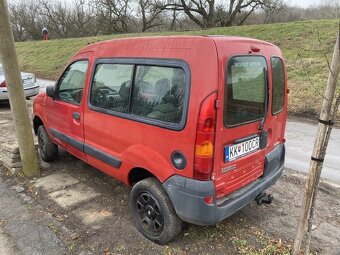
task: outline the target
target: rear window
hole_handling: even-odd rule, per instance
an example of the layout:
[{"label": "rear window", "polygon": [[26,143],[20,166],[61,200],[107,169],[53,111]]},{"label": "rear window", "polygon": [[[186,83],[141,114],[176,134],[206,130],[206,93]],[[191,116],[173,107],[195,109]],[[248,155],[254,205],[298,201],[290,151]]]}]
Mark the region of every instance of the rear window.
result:
[{"label": "rear window", "polygon": [[272,99],[272,113],[273,115],[278,113],[282,111],[284,103],[285,89],[285,85],[284,68],[283,63],[281,59],[277,57],[272,57],[271,59],[272,73],[272,84],[273,88]]},{"label": "rear window", "polygon": [[266,86],[267,65],[264,57],[254,56],[238,56],[230,59],[227,66],[226,75],[225,89],[224,126],[233,126],[254,121],[264,117]]}]

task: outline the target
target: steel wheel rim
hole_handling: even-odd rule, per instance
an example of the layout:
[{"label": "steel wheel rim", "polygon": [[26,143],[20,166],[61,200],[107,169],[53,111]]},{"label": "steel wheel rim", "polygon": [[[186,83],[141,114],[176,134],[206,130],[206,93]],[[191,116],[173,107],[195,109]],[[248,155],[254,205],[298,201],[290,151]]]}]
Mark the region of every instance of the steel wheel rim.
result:
[{"label": "steel wheel rim", "polygon": [[154,235],[158,235],[163,232],[164,224],[164,218],[163,213],[159,204],[157,200],[150,192],[144,191],[139,194],[136,200],[137,217],[139,222],[141,223],[141,225],[149,234]]}]

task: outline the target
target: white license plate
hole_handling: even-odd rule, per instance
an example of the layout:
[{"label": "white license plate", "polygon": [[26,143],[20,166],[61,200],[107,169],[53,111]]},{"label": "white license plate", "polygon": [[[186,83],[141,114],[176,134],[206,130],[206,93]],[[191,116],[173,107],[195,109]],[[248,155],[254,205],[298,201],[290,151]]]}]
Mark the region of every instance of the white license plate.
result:
[{"label": "white license plate", "polygon": [[28,84],[32,83],[32,80],[34,79],[30,78],[27,78],[23,79],[23,84]]},{"label": "white license plate", "polygon": [[259,138],[258,136],[256,137],[240,143],[228,146],[225,147],[225,160],[223,161],[228,162],[234,160],[243,156],[251,153],[259,149]]}]

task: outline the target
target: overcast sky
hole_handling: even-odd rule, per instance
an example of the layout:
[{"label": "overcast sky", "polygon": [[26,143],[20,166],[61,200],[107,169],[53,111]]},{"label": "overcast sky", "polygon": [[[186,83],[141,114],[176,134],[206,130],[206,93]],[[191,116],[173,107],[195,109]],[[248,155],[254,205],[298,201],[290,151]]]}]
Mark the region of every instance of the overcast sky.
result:
[{"label": "overcast sky", "polygon": [[302,7],[307,7],[314,4],[317,4],[321,1],[317,0],[286,0],[287,4],[294,5]]}]

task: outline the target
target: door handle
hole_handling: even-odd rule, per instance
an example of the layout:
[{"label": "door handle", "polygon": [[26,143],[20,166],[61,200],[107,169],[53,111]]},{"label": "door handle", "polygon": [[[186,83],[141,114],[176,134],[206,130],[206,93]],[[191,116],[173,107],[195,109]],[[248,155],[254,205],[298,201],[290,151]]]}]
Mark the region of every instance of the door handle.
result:
[{"label": "door handle", "polygon": [[72,112],[74,113],[72,115],[73,119],[78,120],[80,120],[80,113],[76,112]]}]

